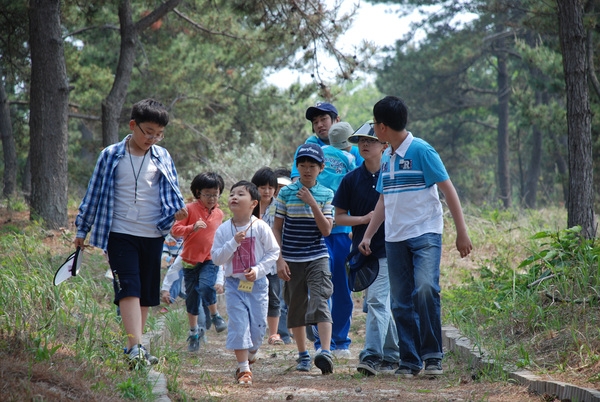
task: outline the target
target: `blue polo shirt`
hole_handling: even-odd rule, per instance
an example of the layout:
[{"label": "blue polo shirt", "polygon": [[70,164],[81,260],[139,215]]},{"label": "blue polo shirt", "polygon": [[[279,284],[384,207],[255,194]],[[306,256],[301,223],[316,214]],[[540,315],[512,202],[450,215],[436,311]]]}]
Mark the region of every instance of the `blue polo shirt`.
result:
[{"label": "blue polo shirt", "polygon": [[[380,195],[376,188],[379,176],[379,170],[375,173],[369,172],[363,163],[362,165],[345,175],[341,182],[332,202],[333,206],[349,211],[350,216],[363,216],[373,211],[379,199]],[[373,254],[378,258],[383,258],[386,256],[385,251],[385,231],[383,223],[372,238],[370,246]],[[357,225],[352,227],[352,249],[357,248],[363,238],[368,225]]]}]

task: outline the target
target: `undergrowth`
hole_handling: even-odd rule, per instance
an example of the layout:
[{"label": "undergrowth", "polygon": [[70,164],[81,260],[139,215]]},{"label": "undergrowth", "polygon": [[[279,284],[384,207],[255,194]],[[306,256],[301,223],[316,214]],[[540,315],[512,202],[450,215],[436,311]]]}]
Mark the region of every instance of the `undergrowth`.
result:
[{"label": "undergrowth", "polygon": [[[600,358],[600,316],[599,312],[600,270],[598,258],[600,245],[596,239],[588,240],[579,237],[580,228],[561,229],[567,214],[561,210],[545,210],[522,213],[510,211],[480,213],[480,217],[493,216],[489,219],[468,217],[470,230],[479,234],[471,237],[474,241],[473,266],[469,269],[463,269],[443,291],[443,305],[444,321],[454,325],[497,360],[509,368],[551,373],[580,372],[587,368],[596,368]],[[496,249],[494,254],[481,255],[477,249]],[[598,375],[588,375],[587,381],[598,381]]]}]

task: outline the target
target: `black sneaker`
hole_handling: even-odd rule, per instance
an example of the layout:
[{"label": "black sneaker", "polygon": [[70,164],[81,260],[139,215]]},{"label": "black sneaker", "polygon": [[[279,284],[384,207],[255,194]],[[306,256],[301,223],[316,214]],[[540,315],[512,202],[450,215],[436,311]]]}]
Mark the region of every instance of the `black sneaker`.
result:
[{"label": "black sneaker", "polygon": [[321,371],[323,375],[329,374],[333,373],[333,362],[331,354],[326,352],[321,352],[316,355],[314,359],[314,363]]},{"label": "black sneaker", "polygon": [[434,358],[430,359],[426,359],[425,364],[424,375],[441,375],[443,374],[443,370],[442,366],[441,359],[437,359]]},{"label": "black sneaker", "polygon": [[196,352],[199,350],[200,344],[200,338],[198,333],[189,336],[187,340],[188,342],[188,352]]},{"label": "black sneaker", "polygon": [[401,366],[395,371],[395,375],[397,375],[406,378],[412,378],[418,375],[420,371],[421,370],[417,370],[409,368],[405,366]]},{"label": "black sneaker", "polygon": [[399,368],[399,364],[398,363],[386,361],[385,360],[381,362],[381,363],[377,368],[378,373],[380,374],[393,375],[398,368]]},{"label": "black sneaker", "polygon": [[141,347],[139,347],[144,354],[145,357],[149,364],[153,365],[158,364],[159,360],[158,357],[151,355],[146,348],[142,345],[139,346]]},{"label": "black sneaker", "polygon": [[367,356],[361,360],[357,366],[357,371],[366,376],[375,376],[378,372],[377,368],[379,361],[379,359],[373,356]]}]

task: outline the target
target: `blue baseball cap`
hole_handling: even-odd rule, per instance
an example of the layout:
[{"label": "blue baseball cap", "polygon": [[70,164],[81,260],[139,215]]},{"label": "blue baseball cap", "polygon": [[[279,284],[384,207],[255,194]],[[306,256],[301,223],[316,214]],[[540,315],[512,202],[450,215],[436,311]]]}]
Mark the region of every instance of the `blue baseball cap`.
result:
[{"label": "blue baseball cap", "polygon": [[338,113],[337,109],[333,105],[329,103],[323,102],[318,102],[313,106],[308,108],[306,112],[305,116],[307,120],[312,121],[314,117],[319,115],[324,114],[334,113],[337,117]]},{"label": "blue baseball cap", "polygon": [[309,157],[321,164],[324,163],[324,155],[323,151],[319,145],[312,143],[307,143],[300,146],[297,150],[296,157],[296,161],[301,157]]}]

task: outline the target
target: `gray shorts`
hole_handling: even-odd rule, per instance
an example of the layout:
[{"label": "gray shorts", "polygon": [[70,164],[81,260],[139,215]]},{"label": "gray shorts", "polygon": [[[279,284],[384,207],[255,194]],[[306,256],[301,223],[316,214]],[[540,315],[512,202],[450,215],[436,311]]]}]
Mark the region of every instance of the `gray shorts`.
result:
[{"label": "gray shorts", "polygon": [[291,273],[290,280],[284,283],[284,300],[288,306],[287,327],[292,328],[301,327],[307,325],[314,325],[321,322],[326,322],[333,323],[329,307],[328,300],[333,292],[333,287],[328,257],[324,257],[311,262],[287,262]]}]

